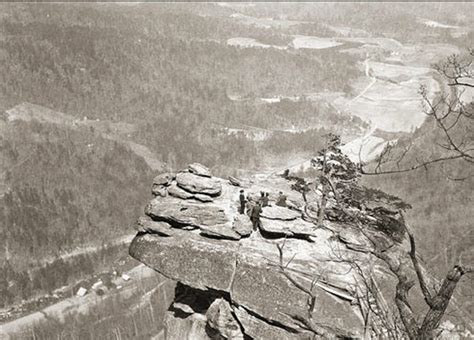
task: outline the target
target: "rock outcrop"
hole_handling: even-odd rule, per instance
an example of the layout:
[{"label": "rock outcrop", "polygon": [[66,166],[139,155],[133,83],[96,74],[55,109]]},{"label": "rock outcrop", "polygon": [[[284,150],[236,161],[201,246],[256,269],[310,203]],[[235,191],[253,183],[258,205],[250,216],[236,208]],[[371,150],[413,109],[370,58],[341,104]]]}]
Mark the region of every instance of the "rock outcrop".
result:
[{"label": "rock outcrop", "polygon": [[[258,176],[241,181],[238,187],[231,181],[213,177],[206,167],[194,164],[178,174],[163,174],[155,178],[152,191],[155,196],[145,208],[145,215],[136,224],[137,234],[130,247],[130,255],[169,278],[179,283],[180,291],[169,310],[166,321],[167,339],[313,339],[315,335],[319,337],[363,337],[369,327],[372,332],[379,326],[375,320],[370,326],[365,323],[365,317],[371,307],[366,297],[371,294],[362,283],[368,278],[376,282],[380,294],[374,298],[386,305],[384,298],[393,296],[396,281],[372,254],[374,239],[381,241],[386,254],[394,259],[405,258],[409,243],[403,238],[396,240],[376,226],[379,220],[374,210],[354,206],[350,207],[368,220],[365,233],[355,223],[326,220],[323,227],[316,225],[310,207],[321,199],[317,182],[310,183],[315,189],[302,193],[295,189],[295,180],[277,175]],[[256,202],[262,191],[270,193],[270,205],[262,209],[258,231],[253,231],[249,215],[239,213],[239,192],[243,188],[249,205]],[[274,206],[279,191],[287,196],[288,207]],[[338,206],[329,199],[328,211]]]}]

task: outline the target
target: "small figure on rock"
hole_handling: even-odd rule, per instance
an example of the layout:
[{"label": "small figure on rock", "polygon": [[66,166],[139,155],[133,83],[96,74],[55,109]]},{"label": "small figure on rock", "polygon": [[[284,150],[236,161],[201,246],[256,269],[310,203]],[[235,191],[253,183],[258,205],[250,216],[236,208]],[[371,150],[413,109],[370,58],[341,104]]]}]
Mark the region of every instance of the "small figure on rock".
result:
[{"label": "small figure on rock", "polygon": [[253,226],[253,230],[256,231],[258,230],[260,222],[260,214],[262,210],[262,206],[260,201],[253,206],[253,207],[251,211],[250,218],[252,222]]},{"label": "small figure on rock", "polygon": [[286,195],[282,194],[284,193],[280,191],[279,194],[279,196],[276,203],[277,206],[286,207],[287,207],[286,199],[287,199]]},{"label": "small figure on rock", "polygon": [[262,207],[266,207],[269,206],[269,194],[267,191],[262,198],[261,201],[262,199]]},{"label": "small figure on rock", "polygon": [[240,208],[239,210],[240,214],[244,214],[245,212],[246,200],[244,190],[242,190],[244,189],[240,190],[239,201],[240,199]]},{"label": "small figure on rock", "polygon": [[286,179],[290,178],[289,177],[289,174],[290,170],[288,169],[287,169],[283,172],[282,177]]}]

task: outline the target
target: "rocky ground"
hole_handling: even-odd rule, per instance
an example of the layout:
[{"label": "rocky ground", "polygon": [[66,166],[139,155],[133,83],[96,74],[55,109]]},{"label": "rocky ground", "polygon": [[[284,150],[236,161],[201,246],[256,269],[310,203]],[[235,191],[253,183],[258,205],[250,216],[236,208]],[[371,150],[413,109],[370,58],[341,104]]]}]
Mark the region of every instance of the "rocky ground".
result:
[{"label": "rocky ground", "polygon": [[[409,207],[394,197],[359,186],[353,164],[340,153],[326,153],[324,164],[331,168],[329,172],[336,183],[333,191],[326,192],[320,178],[300,178],[287,173],[240,179],[234,178],[224,179],[213,177],[207,168],[199,164],[193,164],[178,173],[165,173],[155,177],[152,189],[154,197],[145,209],[145,216],[139,218],[136,225],[138,233],[130,247],[130,255],[178,283],[174,301],[168,310],[165,320],[165,339],[302,339],[347,337],[384,336],[396,329],[392,303],[396,279],[373,253],[375,247],[400,265],[407,260],[408,240],[400,226],[398,209]],[[256,204],[262,192],[269,192],[269,205],[261,210],[258,230],[253,230],[249,214],[239,214],[239,192],[243,189],[248,200],[247,209]],[[323,223],[317,223],[317,216],[324,191],[327,202]],[[284,206],[275,206],[280,191],[288,198]],[[314,167],[321,170],[323,160],[320,156],[312,161]],[[363,229],[351,219],[352,214],[359,216],[359,221],[364,221]],[[423,303],[413,303],[415,311]],[[416,301],[420,296],[418,292],[411,297]]]}]

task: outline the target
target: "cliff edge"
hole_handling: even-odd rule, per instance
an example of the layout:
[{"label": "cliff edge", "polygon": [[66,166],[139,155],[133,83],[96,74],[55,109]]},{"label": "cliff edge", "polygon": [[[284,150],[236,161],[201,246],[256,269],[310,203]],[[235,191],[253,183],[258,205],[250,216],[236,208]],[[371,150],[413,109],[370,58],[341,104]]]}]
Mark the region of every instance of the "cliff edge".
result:
[{"label": "cliff edge", "polygon": [[[409,244],[399,225],[397,211],[401,203],[395,198],[359,186],[350,161],[338,153],[324,159],[324,164],[331,167],[331,175],[338,180],[332,193],[318,178],[305,178],[286,173],[240,179],[233,178],[225,179],[214,177],[207,168],[199,164],[192,164],[181,172],[160,174],[154,180],[152,190],[154,197],[145,208],[145,215],[139,218],[135,227],[138,232],[130,247],[131,256],[178,283],[174,301],[168,310],[165,322],[165,339],[280,339],[349,338],[360,338],[367,334],[382,334],[388,323],[395,323],[388,314],[388,310],[394,308],[386,302],[385,297],[393,297],[397,280],[371,251],[375,245],[397,263],[408,261]],[[261,209],[255,229],[250,216],[252,208],[261,202],[261,192],[268,193],[268,200]],[[347,216],[347,211],[358,214],[364,222],[363,230]],[[324,195],[325,202],[323,223],[317,223]],[[246,202],[246,210],[242,214],[240,199],[242,189]],[[316,168],[321,165],[322,159],[317,158],[312,161]],[[338,197],[345,202],[342,210]]]}]

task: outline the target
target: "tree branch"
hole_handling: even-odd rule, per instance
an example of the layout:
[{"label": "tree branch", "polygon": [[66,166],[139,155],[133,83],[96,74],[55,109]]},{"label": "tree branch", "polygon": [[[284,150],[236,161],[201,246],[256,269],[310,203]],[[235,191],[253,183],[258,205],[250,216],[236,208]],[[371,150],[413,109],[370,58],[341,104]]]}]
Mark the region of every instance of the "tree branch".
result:
[{"label": "tree branch", "polygon": [[[424,276],[423,272],[416,255],[416,246],[414,237],[408,227],[404,222],[403,224],[409,237],[410,245],[410,250],[409,255],[413,264],[420,286],[422,292],[426,303],[431,307],[433,306],[433,294],[429,289]],[[403,219],[403,215],[401,215]]]}]

